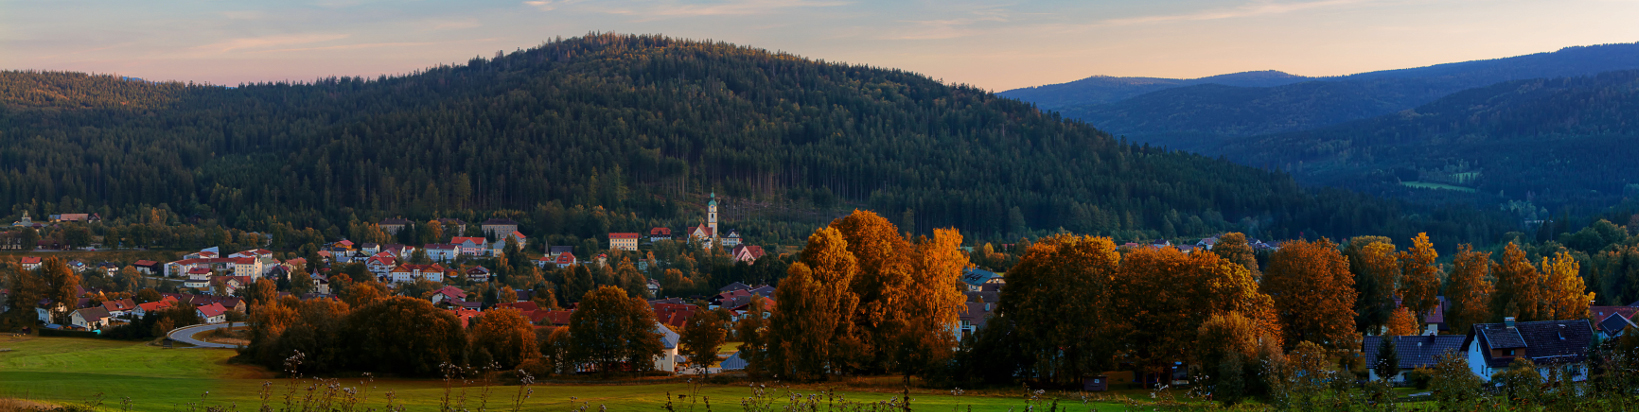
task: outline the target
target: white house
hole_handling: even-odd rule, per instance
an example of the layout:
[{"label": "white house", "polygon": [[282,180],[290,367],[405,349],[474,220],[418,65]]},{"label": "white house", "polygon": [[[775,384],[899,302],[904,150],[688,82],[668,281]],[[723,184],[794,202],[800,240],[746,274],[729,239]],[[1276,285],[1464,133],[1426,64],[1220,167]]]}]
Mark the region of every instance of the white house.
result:
[{"label": "white house", "polygon": [[196,311],[199,317],[207,324],[217,324],[226,322],[226,315],[227,309],[219,303],[211,303],[211,304],[196,307]]},{"label": "white house", "polygon": [[77,309],[70,314],[70,323],[74,326],[81,327],[90,330],[95,330],[107,326],[110,316],[108,312],[103,308],[99,306]]},{"label": "white house", "polygon": [[450,242],[460,248],[460,254],[470,256],[480,256],[486,253],[488,248],[488,242],[486,238],[482,237],[454,237]]},{"label": "white house", "polygon": [[1551,370],[1570,365],[1573,381],[1587,380],[1587,352],[1594,335],[1591,323],[1587,319],[1550,321],[1516,322],[1511,316],[1502,323],[1474,324],[1462,343],[1462,349],[1466,354],[1470,370],[1483,379],[1489,381],[1493,374],[1507,369],[1515,359],[1527,359],[1532,361],[1544,377],[1548,377]]},{"label": "white house", "polygon": [[424,248],[429,259],[436,262],[443,262],[445,263],[454,261],[460,253],[460,247],[453,244],[427,244]]}]

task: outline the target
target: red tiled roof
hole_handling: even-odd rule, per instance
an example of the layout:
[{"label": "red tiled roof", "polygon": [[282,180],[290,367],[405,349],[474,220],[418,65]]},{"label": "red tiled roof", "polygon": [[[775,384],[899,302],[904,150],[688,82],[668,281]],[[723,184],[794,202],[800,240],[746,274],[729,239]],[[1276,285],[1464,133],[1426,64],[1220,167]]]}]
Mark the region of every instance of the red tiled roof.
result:
[{"label": "red tiled roof", "polygon": [[37,264],[41,263],[41,258],[32,256],[26,256],[21,259],[20,264]]},{"label": "red tiled roof", "polygon": [[196,307],[203,317],[208,318],[222,315],[227,309],[219,303],[211,303],[211,304]]},{"label": "red tiled roof", "polygon": [[476,244],[485,244],[487,241],[487,239],[480,237],[455,237],[450,241],[454,244],[460,244],[465,243],[469,241]]},{"label": "red tiled roof", "polygon": [[650,234],[652,236],[671,236],[671,229],[664,227],[658,227],[651,229]]},{"label": "red tiled roof", "polygon": [[154,261],[148,260],[139,260],[134,263],[134,266],[140,266],[138,267],[147,266],[153,266],[159,263]]}]

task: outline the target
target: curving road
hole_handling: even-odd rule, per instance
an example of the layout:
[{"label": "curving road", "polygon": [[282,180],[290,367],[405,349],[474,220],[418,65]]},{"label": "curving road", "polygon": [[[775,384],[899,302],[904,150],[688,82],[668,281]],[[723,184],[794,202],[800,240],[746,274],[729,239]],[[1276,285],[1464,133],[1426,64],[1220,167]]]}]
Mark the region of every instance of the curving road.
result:
[{"label": "curving road", "polygon": [[235,322],[237,323],[202,324],[186,326],[172,330],[167,336],[174,341],[190,344],[202,348],[222,348],[231,349],[239,347],[234,345],[200,341],[193,338],[194,335],[201,332],[228,327],[238,327],[247,325],[243,322]]}]

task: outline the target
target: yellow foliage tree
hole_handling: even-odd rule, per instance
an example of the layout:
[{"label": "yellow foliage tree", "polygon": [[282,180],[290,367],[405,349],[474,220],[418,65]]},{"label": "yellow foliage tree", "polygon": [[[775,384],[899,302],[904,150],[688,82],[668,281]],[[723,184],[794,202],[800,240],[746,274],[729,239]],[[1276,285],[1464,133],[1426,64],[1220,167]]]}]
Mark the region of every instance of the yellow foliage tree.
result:
[{"label": "yellow foliage tree", "polygon": [[1122,350],[1136,357],[1147,373],[1160,373],[1164,367],[1188,356],[1195,343],[1197,328],[1211,316],[1231,312],[1255,315],[1254,325],[1258,335],[1278,336],[1278,320],[1273,317],[1273,300],[1258,291],[1258,285],[1245,267],[1212,253],[1185,254],[1174,248],[1143,248],[1128,253],[1122,260],[1112,295],[1112,302]]},{"label": "yellow foliage tree", "polygon": [[1420,322],[1406,307],[1401,306],[1394,311],[1386,325],[1387,330],[1385,335],[1390,336],[1417,336],[1420,332]]},{"label": "yellow foliage tree", "polygon": [[1113,321],[1109,308],[1111,290],[1121,258],[1110,238],[1062,234],[1041,239],[1027,248],[1021,258],[1007,274],[1007,286],[1003,288],[997,317],[1010,317],[1017,333],[1012,341],[1024,361],[1022,374],[1047,377],[1061,383],[1080,383],[1082,378],[1108,367],[1115,349],[1111,338]]},{"label": "yellow foliage tree", "polygon": [[758,366],[780,378],[804,380],[822,378],[833,372],[842,372],[850,367],[848,361],[859,357],[859,342],[853,338],[851,316],[859,299],[847,288],[859,269],[856,260],[847,250],[847,242],[838,230],[828,227],[817,230],[810,236],[799,261],[788,268],[788,277],[780,282],[776,290],[776,309],[770,321],[770,332],[768,336],[767,365]]},{"label": "yellow foliage tree", "polygon": [[1491,296],[1493,287],[1488,278],[1494,265],[1491,261],[1488,252],[1475,252],[1470,245],[1460,245],[1457,254],[1454,258],[1446,293],[1450,306],[1443,317],[1452,331],[1458,333],[1467,333],[1472,324],[1485,322],[1490,319]]},{"label": "yellow foliage tree", "polygon": [[1491,311],[1494,317],[1514,317],[1519,321],[1533,321],[1546,319],[1541,312],[1543,278],[1537,269],[1528,258],[1525,252],[1513,243],[1509,243],[1503,253],[1502,261],[1495,271],[1496,280],[1494,294],[1491,301]]},{"label": "yellow foliage tree", "polygon": [[1569,252],[1562,251],[1551,260],[1545,257],[1541,264],[1546,281],[1544,285],[1542,304],[1545,308],[1545,320],[1564,320],[1585,319],[1589,317],[1590,306],[1594,300],[1595,293],[1586,291],[1584,280],[1580,276],[1580,265]]},{"label": "yellow foliage tree", "polygon": [[1426,233],[1420,233],[1412,239],[1413,243],[1409,249],[1400,253],[1398,258],[1401,268],[1401,280],[1399,287],[1402,303],[1409,311],[1420,316],[1427,315],[1440,304],[1438,299],[1441,284],[1439,267],[1436,263],[1438,255]]}]

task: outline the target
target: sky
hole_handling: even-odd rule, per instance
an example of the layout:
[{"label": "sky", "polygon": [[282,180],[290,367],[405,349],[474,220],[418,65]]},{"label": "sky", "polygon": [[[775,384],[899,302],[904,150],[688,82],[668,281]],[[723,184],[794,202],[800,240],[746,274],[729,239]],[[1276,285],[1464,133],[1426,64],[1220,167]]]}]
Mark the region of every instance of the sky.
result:
[{"label": "sky", "polygon": [[1300,75],[1327,76],[1553,51],[1566,46],[1639,42],[1639,0],[1118,0],[1068,1],[714,0],[514,0],[420,1],[326,0],[238,1],[170,0],[159,2],[63,0],[0,0],[0,70],[65,70],[227,85],[259,81],[310,80],[322,77],[393,75],[534,46],[554,37],[573,37],[592,32],[651,34],[731,42],[829,61],[904,69],[947,81],[996,91],[1066,82],[1094,75],[1190,78],[1253,70],[1278,70]]}]

